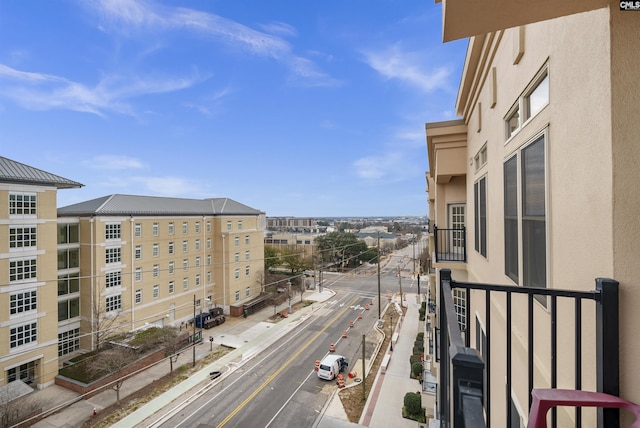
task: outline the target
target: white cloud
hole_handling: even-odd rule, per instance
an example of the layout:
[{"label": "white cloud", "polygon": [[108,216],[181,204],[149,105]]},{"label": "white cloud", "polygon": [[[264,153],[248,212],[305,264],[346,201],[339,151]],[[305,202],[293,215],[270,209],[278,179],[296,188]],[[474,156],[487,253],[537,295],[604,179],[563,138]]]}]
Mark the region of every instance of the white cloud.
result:
[{"label": "white cloud", "polygon": [[84,162],[84,164],[92,168],[104,170],[117,170],[140,169],[144,168],[146,166],[138,159],[120,155],[98,155]]},{"label": "white cloud", "polygon": [[128,76],[107,76],[102,78],[95,87],[90,87],[63,77],[40,73],[22,71],[0,64],[0,95],[10,99],[27,109],[36,110],[64,109],[95,114],[103,117],[108,111],[131,115],[135,114],[131,106],[124,101],[141,95],[173,92],[190,87],[201,80],[198,76],[174,78]]},{"label": "white cloud", "polygon": [[147,190],[144,194],[172,197],[194,197],[194,192],[197,188],[199,193],[200,193],[207,188],[206,184],[187,179],[180,177],[167,176],[161,177],[146,177],[138,176],[131,178],[131,181],[140,184]]},{"label": "white cloud", "polygon": [[444,89],[450,86],[448,79],[452,74],[452,70],[447,67],[439,67],[427,72],[429,63],[428,58],[424,51],[420,52],[415,52],[403,51],[398,43],[384,50],[375,52],[373,51],[364,52],[365,62],[371,67],[387,79],[393,79],[402,81],[427,93],[439,89]]},{"label": "white cloud", "polygon": [[97,0],[91,3],[94,9],[105,20],[102,29],[113,29],[121,33],[130,35],[134,29],[152,31],[186,30],[193,33],[211,37],[220,42],[256,55],[272,58],[287,65],[294,74],[309,81],[306,83],[315,86],[335,85],[337,82],[318,70],[315,64],[308,59],[293,54],[291,44],[276,35],[280,34],[289,36],[297,34],[295,28],[285,23],[277,22],[261,26],[268,32],[257,30],[215,14],[179,7],[166,7],[150,1],[120,0]]}]

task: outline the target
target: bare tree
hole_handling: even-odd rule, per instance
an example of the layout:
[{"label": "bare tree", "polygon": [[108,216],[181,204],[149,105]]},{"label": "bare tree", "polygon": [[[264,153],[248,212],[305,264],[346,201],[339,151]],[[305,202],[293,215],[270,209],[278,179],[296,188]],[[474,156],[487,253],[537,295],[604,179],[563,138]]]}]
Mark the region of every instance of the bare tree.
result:
[{"label": "bare tree", "polygon": [[180,351],[185,347],[185,335],[181,335],[178,329],[171,327],[164,327],[162,330],[161,342],[165,349],[165,356],[169,357],[170,365],[170,372],[173,372],[173,363],[178,361],[177,360],[180,355]]},{"label": "bare tree", "polygon": [[4,428],[12,426],[37,413],[41,411],[45,404],[40,400],[32,398],[21,398],[17,382],[12,382],[0,387],[0,427]]},{"label": "bare tree", "polygon": [[[92,373],[97,374],[109,375],[119,372],[136,360],[137,354],[132,349],[118,346],[114,348],[100,352],[96,357],[89,365],[89,369]],[[127,377],[125,376],[120,376],[114,381],[110,383],[111,388],[116,392],[116,397],[118,404],[120,401],[120,390]]]},{"label": "bare tree", "polygon": [[105,342],[105,338],[114,333],[122,327],[125,321],[121,318],[122,312],[121,310],[107,312],[106,303],[106,297],[104,297],[104,287],[99,287],[100,291],[93,300],[92,312],[91,317],[92,330],[95,342],[95,349],[100,349]]}]

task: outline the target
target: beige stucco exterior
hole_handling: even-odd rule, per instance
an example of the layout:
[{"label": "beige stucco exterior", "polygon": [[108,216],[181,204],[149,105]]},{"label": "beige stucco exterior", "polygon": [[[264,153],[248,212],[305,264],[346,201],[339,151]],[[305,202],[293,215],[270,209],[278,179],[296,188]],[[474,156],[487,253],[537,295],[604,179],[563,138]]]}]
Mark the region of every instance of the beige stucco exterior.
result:
[{"label": "beige stucco exterior", "polygon": [[[56,269],[57,264],[56,231],[57,225],[56,202],[57,188],[48,186],[8,183],[0,183],[0,264],[2,276],[0,283],[0,326],[0,365],[2,369],[1,386],[17,378],[29,383],[33,386],[40,389],[52,384],[58,372],[57,288]],[[35,195],[36,215],[10,215],[9,210],[9,194]],[[36,227],[36,245],[20,248],[10,248],[9,232],[11,228]],[[12,280],[10,265],[15,260],[35,259],[36,278]],[[12,313],[11,296],[21,295],[35,290],[35,294],[27,299],[35,298],[36,308]],[[19,334],[11,330],[35,323],[35,340],[14,346],[13,339]]]},{"label": "beige stucco exterior", "polygon": [[[472,33],[488,23],[490,7],[476,16],[467,36],[478,34],[470,40],[456,106],[461,121],[428,124],[426,129],[430,171],[427,176],[431,222],[445,228],[447,205],[457,201],[462,191],[467,205],[467,263],[458,263],[453,274],[454,279],[463,280],[461,273],[465,271],[469,281],[520,286],[505,274],[504,163],[541,135],[545,139],[546,282],[548,287],[593,291],[596,277],[612,278],[620,282],[620,393],[623,398],[640,403],[640,376],[635,368],[640,345],[634,331],[640,323],[640,289],[637,284],[640,277],[640,225],[636,219],[640,210],[640,167],[640,120],[640,56],[636,54],[640,41],[640,13],[619,11],[619,2],[610,1],[607,7],[593,7],[589,12],[567,14],[557,3],[547,6],[557,18],[518,27],[512,26],[533,18],[498,16],[499,26],[488,33]],[[512,395],[524,424],[527,420],[529,391],[525,390],[526,374],[520,369],[525,361],[526,320],[517,317],[512,321],[514,377]],[[517,101],[525,97],[541,72],[548,73],[548,102],[535,115],[523,122],[515,133],[508,138],[505,122]],[[474,184],[483,177],[487,184],[487,257],[474,250]],[[492,424],[503,427],[506,404],[504,374],[496,369],[492,374]],[[505,300],[494,296],[491,303],[492,349],[503,349],[506,342],[500,326],[505,324]],[[550,372],[543,356],[549,354],[548,342],[540,333],[536,338],[536,386],[549,385]],[[560,359],[558,387],[572,388],[574,362],[570,359]],[[549,321],[547,308],[535,303],[535,332],[549,332]],[[582,389],[595,390],[595,359],[587,357],[582,369],[587,374]],[[471,21],[467,15],[444,10],[445,25],[459,26]],[[573,324],[572,308],[559,307],[559,325]],[[571,355],[573,339],[559,337],[559,355]],[[487,324],[483,306],[470,308],[473,320],[476,316],[482,326]],[[594,333],[587,331],[583,339],[583,350],[594,349]],[[466,148],[464,155],[457,153],[445,143],[447,136]],[[492,352],[492,366],[504,366],[503,352]],[[559,411],[559,426],[565,418],[573,419],[573,412]],[[486,147],[486,163],[478,165],[476,158]],[[462,124],[466,126],[464,138],[459,138]],[[475,337],[475,322],[471,322],[471,337]],[[588,427],[592,418],[586,415],[583,423]],[[594,325],[585,315],[584,325]],[[447,174],[462,167],[463,173]],[[447,148],[452,156],[440,156]],[[448,0],[447,4],[466,3]],[[622,426],[630,425],[624,418]]]}]

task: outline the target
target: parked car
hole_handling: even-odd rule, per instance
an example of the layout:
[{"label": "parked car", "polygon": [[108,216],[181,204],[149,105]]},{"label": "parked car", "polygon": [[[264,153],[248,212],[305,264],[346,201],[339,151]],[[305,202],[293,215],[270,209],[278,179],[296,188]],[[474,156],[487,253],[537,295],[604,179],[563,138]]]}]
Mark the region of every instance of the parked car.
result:
[{"label": "parked car", "polygon": [[319,378],[327,380],[333,380],[337,375],[345,370],[348,365],[348,360],[344,357],[340,355],[335,354],[331,354],[326,356],[320,363],[319,370],[318,368],[317,374]]}]

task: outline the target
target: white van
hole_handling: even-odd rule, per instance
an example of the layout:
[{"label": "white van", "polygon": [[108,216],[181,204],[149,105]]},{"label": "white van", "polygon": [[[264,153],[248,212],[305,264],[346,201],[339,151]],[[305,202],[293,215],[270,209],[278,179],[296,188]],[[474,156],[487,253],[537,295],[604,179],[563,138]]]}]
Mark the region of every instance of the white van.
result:
[{"label": "white van", "polygon": [[320,365],[317,374],[319,378],[327,380],[332,380],[348,366],[348,360],[341,355],[331,354],[325,357],[320,363]]}]

